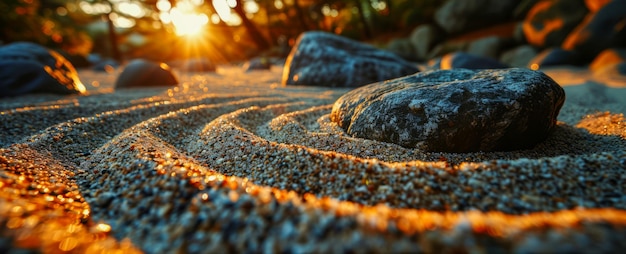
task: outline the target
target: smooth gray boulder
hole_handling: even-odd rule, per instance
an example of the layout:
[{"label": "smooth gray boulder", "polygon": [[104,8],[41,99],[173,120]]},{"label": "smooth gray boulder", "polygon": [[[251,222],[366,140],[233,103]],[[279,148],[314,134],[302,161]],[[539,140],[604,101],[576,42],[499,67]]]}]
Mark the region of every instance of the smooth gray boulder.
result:
[{"label": "smooth gray boulder", "polygon": [[72,64],[58,52],[30,42],[16,42],[0,47],[0,97],[8,97],[34,93],[73,94],[81,94],[85,92],[85,88],[78,76],[77,72]]},{"label": "smooth gray boulder", "polygon": [[564,90],[553,80],[541,72],[518,68],[499,70],[484,70],[480,71],[461,69],[424,72],[384,82],[375,83],[350,91],[335,102],[330,117],[335,122],[349,134],[356,137],[398,144],[404,147],[421,149],[427,151],[450,152],[501,151],[530,148],[544,140],[555,127],[558,114],[565,100]]},{"label": "smooth gray boulder", "polygon": [[301,35],[287,58],[283,72],[282,85],[301,85],[335,87],[357,87],[379,81],[391,79],[415,73],[419,71],[416,65],[406,61],[394,54],[347,38],[324,32],[306,32]]}]

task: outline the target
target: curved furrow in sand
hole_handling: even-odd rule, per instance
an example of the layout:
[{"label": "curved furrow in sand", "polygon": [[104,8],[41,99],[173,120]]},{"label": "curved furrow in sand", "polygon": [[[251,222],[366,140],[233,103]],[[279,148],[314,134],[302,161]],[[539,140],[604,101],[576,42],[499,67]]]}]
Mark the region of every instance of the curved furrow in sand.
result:
[{"label": "curved furrow in sand", "polygon": [[146,120],[150,119],[184,108],[199,104],[227,104],[231,101],[237,101],[249,98],[249,96],[237,97],[228,96],[226,97],[214,97],[204,98],[197,101],[177,101],[173,103],[169,101],[159,101],[110,111],[106,111],[87,117],[81,117],[62,122],[58,124],[54,124],[33,135],[23,138],[23,142],[39,149],[47,150],[57,157],[69,162],[77,163],[83,160],[92,153],[93,150],[106,143],[113,137],[139,123]]},{"label": "curved furrow in sand", "polygon": [[[0,223],[16,243],[51,250],[86,252],[90,250],[138,249],[149,253],[172,252],[352,252],[363,250],[374,252],[443,252],[447,251],[532,252],[612,251],[625,248],[626,226],[626,122],[620,112],[607,112],[578,117],[594,110],[576,97],[565,104],[562,121],[549,138],[532,149],[508,152],[468,153],[425,152],[376,141],[351,137],[329,119],[332,104],[345,90],[322,88],[276,86],[276,72],[245,74],[233,71],[218,74],[196,75],[174,88],[124,90],[75,98],[38,96],[29,102],[10,101],[0,107],[0,126],[12,134],[2,137],[0,153]],[[55,230],[66,232],[57,238],[43,239]]]},{"label": "curved furrow in sand", "polygon": [[[315,190],[311,193],[298,193],[298,187],[276,188],[254,179],[255,173],[272,174],[272,179],[290,171],[272,172],[271,168],[276,165],[266,160],[265,167],[252,172],[243,160],[236,159],[255,152],[248,151],[238,154],[242,147],[259,147],[269,157],[282,158],[281,164],[296,156],[308,162],[323,162],[329,158],[339,158],[343,168],[371,164],[377,172],[384,163],[375,164],[350,156],[266,141],[241,127],[236,119],[240,113],[261,108],[252,106],[219,117],[203,128],[203,136],[223,145],[217,150],[227,153],[218,164],[227,164],[231,175],[237,175],[241,169],[246,177],[235,177],[222,174],[223,168],[202,166],[212,162],[190,157],[192,149],[186,154],[155,135],[155,130],[163,128],[160,119],[152,119],[113,138],[110,143],[100,148],[91,159],[80,166],[84,171],[78,177],[86,199],[91,205],[93,218],[110,224],[118,238],[128,238],[148,252],[167,251],[183,248],[189,251],[261,249],[271,251],[346,251],[362,248],[387,252],[391,246],[397,251],[416,250],[432,244],[446,244],[453,247],[459,239],[473,239],[482,243],[489,243],[490,248],[507,250],[524,247],[524,240],[511,245],[510,239],[529,239],[583,223],[582,227],[571,228],[570,237],[584,236],[599,229],[593,222],[623,224],[622,212],[612,209],[581,210],[569,209],[552,213],[541,212],[522,215],[509,215],[497,211],[485,212],[470,211],[460,212],[394,208],[386,205],[364,205],[360,202],[346,202],[325,194],[323,190]],[[412,172],[422,174],[417,178],[442,177],[435,163],[414,164]],[[569,237],[540,242],[547,245],[565,243]],[[345,174],[367,172],[367,168],[354,168],[352,172],[336,169]],[[601,244],[615,244],[615,238],[600,238]],[[467,170],[473,177],[481,172],[478,168]],[[350,187],[345,185],[328,188],[349,191]],[[278,106],[277,112],[284,112],[288,104]],[[318,168],[332,168],[332,160]],[[290,174],[290,183],[302,177]],[[427,238],[425,232],[438,237]],[[315,164],[306,168],[317,168]],[[403,172],[410,172],[407,166]]]}]

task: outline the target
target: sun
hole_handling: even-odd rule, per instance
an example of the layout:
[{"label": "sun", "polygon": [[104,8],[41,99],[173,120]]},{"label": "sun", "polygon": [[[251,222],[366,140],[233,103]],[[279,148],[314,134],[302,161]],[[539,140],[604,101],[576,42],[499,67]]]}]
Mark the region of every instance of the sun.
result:
[{"label": "sun", "polygon": [[209,21],[208,17],[205,14],[187,13],[179,11],[174,7],[170,13],[172,22],[175,29],[175,33],[179,36],[194,36],[201,35]]},{"label": "sun", "polygon": [[206,14],[196,12],[197,6],[191,2],[183,0],[177,3],[173,8],[168,0],[157,0],[157,7],[160,12],[159,16],[163,23],[169,24],[171,23],[174,27],[175,33],[179,36],[188,36],[195,37],[201,35],[208,23],[209,19]]}]

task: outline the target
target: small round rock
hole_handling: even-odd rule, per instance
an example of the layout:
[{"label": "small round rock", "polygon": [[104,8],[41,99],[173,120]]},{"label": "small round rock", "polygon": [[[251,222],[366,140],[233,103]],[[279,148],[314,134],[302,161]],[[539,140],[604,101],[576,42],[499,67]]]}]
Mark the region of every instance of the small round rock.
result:
[{"label": "small round rock", "polygon": [[178,84],[178,82],[171,69],[167,64],[154,62],[142,59],[135,59],[128,63],[116,81],[115,87],[118,88],[143,87],[174,86]]}]

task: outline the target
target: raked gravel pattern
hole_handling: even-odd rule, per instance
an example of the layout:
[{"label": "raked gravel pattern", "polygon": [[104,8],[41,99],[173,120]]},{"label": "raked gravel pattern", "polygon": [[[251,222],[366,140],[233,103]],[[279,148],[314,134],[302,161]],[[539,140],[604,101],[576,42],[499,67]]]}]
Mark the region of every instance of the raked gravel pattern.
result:
[{"label": "raked gravel pattern", "polygon": [[[110,86],[89,82],[92,95],[63,97],[49,95],[0,100],[0,252],[15,250],[54,252],[101,252],[114,250],[153,253],[270,252],[300,253],[357,252],[434,252],[451,251],[474,252],[609,252],[626,248],[626,121],[621,112],[597,112],[566,101],[556,131],[546,140],[533,149],[508,152],[430,153],[381,142],[351,137],[328,118],[334,101],[349,90],[279,85],[280,71],[242,73],[238,68],[222,67],[217,72],[200,75],[181,75],[182,84],[175,88],[131,89],[109,93]],[[111,80],[99,74],[82,71],[87,80]]]}]

